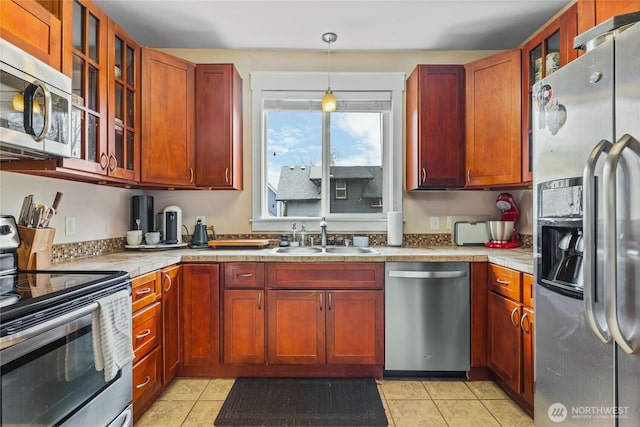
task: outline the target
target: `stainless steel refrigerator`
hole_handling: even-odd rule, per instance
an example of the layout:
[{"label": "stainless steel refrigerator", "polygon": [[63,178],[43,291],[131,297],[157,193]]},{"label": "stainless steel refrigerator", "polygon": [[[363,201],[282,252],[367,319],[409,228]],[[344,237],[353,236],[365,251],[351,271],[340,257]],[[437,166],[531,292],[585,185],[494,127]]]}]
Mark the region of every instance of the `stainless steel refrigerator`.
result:
[{"label": "stainless steel refrigerator", "polygon": [[534,420],[536,426],[640,426],[640,141],[640,24],[636,24],[594,47],[574,61],[535,84],[533,88],[534,257],[535,295],[535,401]]}]

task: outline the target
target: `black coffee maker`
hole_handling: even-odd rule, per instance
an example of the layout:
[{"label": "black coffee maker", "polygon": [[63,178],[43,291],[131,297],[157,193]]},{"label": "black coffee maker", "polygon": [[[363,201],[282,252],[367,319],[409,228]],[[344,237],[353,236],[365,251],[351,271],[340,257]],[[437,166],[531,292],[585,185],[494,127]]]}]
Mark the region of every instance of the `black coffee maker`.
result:
[{"label": "black coffee maker", "polygon": [[[130,224],[129,230],[142,230],[143,235],[150,231],[157,231],[154,222],[155,218],[154,209],[154,201],[153,196],[145,195],[137,195],[132,197]],[[137,220],[139,220],[139,225],[137,221]]]}]

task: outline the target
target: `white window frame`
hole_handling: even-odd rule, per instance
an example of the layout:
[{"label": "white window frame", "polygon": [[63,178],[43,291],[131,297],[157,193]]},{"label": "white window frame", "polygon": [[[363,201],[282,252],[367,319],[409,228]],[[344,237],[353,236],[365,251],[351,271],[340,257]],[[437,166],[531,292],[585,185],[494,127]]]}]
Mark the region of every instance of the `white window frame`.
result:
[{"label": "white window frame", "polygon": [[[335,182],[335,199],[338,200],[345,200],[348,198],[347,191],[347,183],[345,179],[336,179]],[[339,196],[339,192],[341,192],[340,194]]]},{"label": "white window frame", "polygon": [[[252,189],[252,231],[269,232],[289,231],[294,220],[299,226],[303,224],[310,233],[319,231],[320,217],[290,217],[268,218],[267,196],[262,194],[267,178],[265,114],[262,109],[263,99],[268,92],[281,91],[301,92],[316,91],[324,92],[327,87],[327,74],[312,72],[250,72],[252,97]],[[335,73],[331,72],[331,87],[338,99],[340,91],[350,92],[359,91],[385,91],[391,94],[391,110],[388,128],[390,141],[386,143],[382,154],[384,171],[383,192],[388,212],[402,210],[402,193],[403,177],[402,154],[403,93],[405,85],[405,74],[398,72],[357,72]],[[328,214],[327,203],[323,200],[321,215],[327,216],[328,232],[383,232],[387,230],[386,212],[377,215],[365,214],[356,218],[354,214]],[[323,159],[323,167],[329,168],[327,152],[327,159]]]}]

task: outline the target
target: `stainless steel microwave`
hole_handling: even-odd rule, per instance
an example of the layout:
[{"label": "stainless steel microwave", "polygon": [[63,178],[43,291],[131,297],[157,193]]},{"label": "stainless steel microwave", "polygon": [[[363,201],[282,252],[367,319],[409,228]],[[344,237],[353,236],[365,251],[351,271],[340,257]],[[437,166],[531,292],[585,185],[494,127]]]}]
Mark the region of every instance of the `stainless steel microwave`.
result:
[{"label": "stainless steel microwave", "polygon": [[71,78],[62,73],[3,39],[0,39],[0,160],[25,159],[42,159],[54,157],[71,157],[71,99],[72,87]]}]

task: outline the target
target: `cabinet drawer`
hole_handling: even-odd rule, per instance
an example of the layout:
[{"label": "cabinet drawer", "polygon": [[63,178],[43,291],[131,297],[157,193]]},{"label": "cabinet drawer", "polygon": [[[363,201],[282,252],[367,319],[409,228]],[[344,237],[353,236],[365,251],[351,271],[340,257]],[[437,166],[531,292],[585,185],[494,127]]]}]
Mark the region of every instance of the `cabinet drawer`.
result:
[{"label": "cabinet drawer", "polygon": [[224,263],[224,286],[227,288],[264,288],[264,264],[260,263]]},{"label": "cabinet drawer", "polygon": [[520,301],[521,295],[521,273],[518,271],[492,264],[489,264],[489,290],[491,290],[506,297],[516,301]]},{"label": "cabinet drawer", "polygon": [[160,343],[161,317],[161,305],[159,301],[152,305],[134,313],[132,320],[132,343],[134,350],[134,364]]},{"label": "cabinet drawer", "polygon": [[134,312],[145,306],[154,302],[161,297],[160,288],[160,280],[158,280],[158,272],[153,272],[133,279],[132,284],[132,311]]},{"label": "cabinet drawer", "polygon": [[156,392],[160,390],[161,386],[160,379],[161,374],[160,353],[160,349],[157,348],[133,366],[133,405],[140,404],[154,396]]},{"label": "cabinet drawer", "polygon": [[534,279],[532,275],[523,273],[522,276],[522,302],[525,306],[534,307]]},{"label": "cabinet drawer", "polygon": [[384,285],[384,263],[274,263],[267,265],[267,284],[270,288],[293,289],[358,289],[363,288],[382,289]]}]

